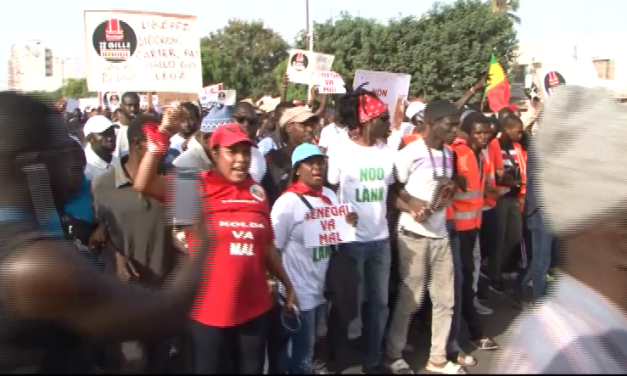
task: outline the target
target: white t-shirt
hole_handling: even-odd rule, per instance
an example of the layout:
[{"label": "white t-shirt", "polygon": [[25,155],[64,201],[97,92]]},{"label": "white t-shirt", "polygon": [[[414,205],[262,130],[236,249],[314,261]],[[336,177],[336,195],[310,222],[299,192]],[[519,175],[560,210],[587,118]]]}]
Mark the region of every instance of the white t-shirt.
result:
[{"label": "white t-shirt", "polygon": [[117,158],[113,156],[110,164],[99,157],[92,149],[90,144],[88,144],[84,149],[86,160],[86,164],[85,168],[84,173],[88,181],[93,181],[99,176],[103,174],[109,170]]},{"label": "white t-shirt", "polygon": [[[435,170],[438,177],[443,176],[444,158],[446,162],[446,176],[450,178],[453,173],[453,154],[446,146],[441,150],[431,149],[433,162],[430,157],[425,142],[420,140],[410,144],[396,153],[395,162],[395,168],[397,180],[405,185],[405,190],[412,196],[418,199],[429,202],[433,199],[436,185],[433,174],[435,165]],[[418,223],[406,212],[401,213],[398,225],[409,231],[429,238],[443,238],[448,236],[446,225],[446,210],[443,209],[430,215],[425,221]]]},{"label": "white t-shirt", "polygon": [[259,149],[264,156],[270,151],[278,148],[275,142],[272,138],[273,137],[267,137],[263,139],[257,144]]},{"label": "white t-shirt", "polygon": [[334,122],[323,128],[320,135],[320,139],[318,145],[320,147],[328,150],[333,145],[340,141],[349,140],[348,131],[346,127],[337,127]]},{"label": "white t-shirt", "polygon": [[179,134],[176,134],[170,138],[170,148],[177,150],[182,153],[183,152],[182,147],[185,141],[185,138]]},{"label": "white t-shirt", "polygon": [[[309,209],[295,193],[285,193],[279,197],[272,208],[271,217],[275,238],[275,246],[282,251],[282,262],[288,276],[294,287],[300,306],[301,311],[307,311],[315,308],[325,302],[324,295],[325,277],[331,252],[331,247],[305,248],[304,243],[304,228],[303,223],[305,216]],[[326,205],[319,197],[304,196],[314,208]],[[336,205],[337,198],[334,192],[325,187],[322,194],[327,197]]]},{"label": "white t-shirt", "polygon": [[399,149],[402,139],[402,137],[409,134],[413,131],[414,127],[413,123],[403,122],[398,129],[393,130],[388,138],[387,143],[392,149],[397,150]]},{"label": "white t-shirt", "polygon": [[262,180],[266,173],[267,169],[267,164],[264,155],[259,149],[255,147],[251,147],[251,164],[249,170],[251,176],[257,183],[261,183]]},{"label": "white t-shirt", "polygon": [[116,123],[120,125],[116,135],[116,148],[114,152],[114,156],[119,159],[124,155],[128,153],[129,148],[128,137],[128,126],[123,125],[119,123]]},{"label": "white t-shirt", "polygon": [[389,236],[388,225],[386,216],[388,188],[394,181],[393,167],[395,151],[381,141],[371,147],[360,146],[353,141],[349,140],[342,143],[342,147],[334,147],[328,155],[328,180],[331,185],[339,185],[338,193],[341,203],[350,203],[353,210],[359,217],[357,226],[356,239],[362,242],[387,239]]}]

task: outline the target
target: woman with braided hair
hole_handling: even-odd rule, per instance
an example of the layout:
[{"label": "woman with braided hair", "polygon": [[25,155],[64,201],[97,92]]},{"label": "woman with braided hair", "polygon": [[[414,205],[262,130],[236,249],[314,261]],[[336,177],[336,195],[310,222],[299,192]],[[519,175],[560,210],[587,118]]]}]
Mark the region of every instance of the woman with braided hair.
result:
[{"label": "woman with braided hair", "polygon": [[[368,321],[364,330],[368,334],[367,343],[367,354],[363,365],[365,373],[378,372],[380,361],[380,351],[389,312],[388,307],[388,290],[391,256],[386,210],[389,187],[394,181],[393,174],[393,160],[395,151],[385,143],[390,130],[390,116],[386,105],[373,93],[360,87],[354,90],[347,88],[347,93],[339,98],[338,112],[340,117],[350,132],[355,136],[351,139],[340,142],[329,150],[328,182],[337,188],[338,196],[341,203],[350,203],[360,220],[357,226],[355,242],[339,244],[340,251],[349,255],[357,264],[368,303]],[[355,317],[343,319],[350,321]]]}]

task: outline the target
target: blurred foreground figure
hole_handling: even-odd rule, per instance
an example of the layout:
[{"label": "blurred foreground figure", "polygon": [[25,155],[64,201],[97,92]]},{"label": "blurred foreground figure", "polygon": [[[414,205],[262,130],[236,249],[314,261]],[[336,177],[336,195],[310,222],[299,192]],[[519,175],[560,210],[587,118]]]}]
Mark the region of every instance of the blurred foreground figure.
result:
[{"label": "blurred foreground figure", "polygon": [[625,176],[627,139],[624,134],[627,123],[627,107],[614,100],[611,92],[599,88],[591,89],[568,85],[557,90],[547,103],[538,134],[529,158],[537,158],[539,185],[539,196],[543,202],[542,208],[554,233],[561,239],[563,272],[555,288],[546,299],[525,313],[508,333],[509,341],[497,360],[494,373],[536,374],[541,373],[612,374],[625,373],[627,369],[627,183]]},{"label": "blurred foreground figure", "polygon": [[79,144],[69,137],[60,115],[44,104],[30,97],[10,92],[0,92],[0,129],[3,135],[0,141],[0,184],[3,188],[0,197],[0,374],[75,373],[89,373],[94,369],[90,353],[92,343],[100,341],[117,341],[159,338],[176,330],[176,322],[183,322],[194,299],[208,246],[206,232],[202,233],[199,253],[172,275],[171,284],[162,290],[153,291],[105,277],[73,244],[63,238],[57,209],[72,197],[83,181],[84,154]]}]

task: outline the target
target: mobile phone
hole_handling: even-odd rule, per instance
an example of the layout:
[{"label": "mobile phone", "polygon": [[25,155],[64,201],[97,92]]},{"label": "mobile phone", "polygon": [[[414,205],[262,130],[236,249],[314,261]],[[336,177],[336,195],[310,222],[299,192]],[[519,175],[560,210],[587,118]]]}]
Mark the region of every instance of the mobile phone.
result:
[{"label": "mobile phone", "polygon": [[188,226],[193,225],[196,219],[198,209],[200,205],[198,190],[198,185],[200,170],[188,168],[176,169],[174,183],[173,187],[174,191],[174,196],[172,212],[173,225],[178,226]]}]

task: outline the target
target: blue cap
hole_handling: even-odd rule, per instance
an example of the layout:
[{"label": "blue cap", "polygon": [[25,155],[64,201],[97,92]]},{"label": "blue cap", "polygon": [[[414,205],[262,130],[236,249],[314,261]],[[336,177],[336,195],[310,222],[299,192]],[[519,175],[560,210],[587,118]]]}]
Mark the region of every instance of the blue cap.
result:
[{"label": "blue cap", "polygon": [[327,157],[317,146],[310,143],[304,143],[295,148],[291,157],[292,161],[292,167],[294,167],[299,163],[311,157],[316,156],[320,156]]},{"label": "blue cap", "polygon": [[233,122],[230,108],[221,104],[217,104],[211,108],[206,116],[202,119],[200,127],[200,131],[207,133],[211,133],[215,131],[219,126]]}]

